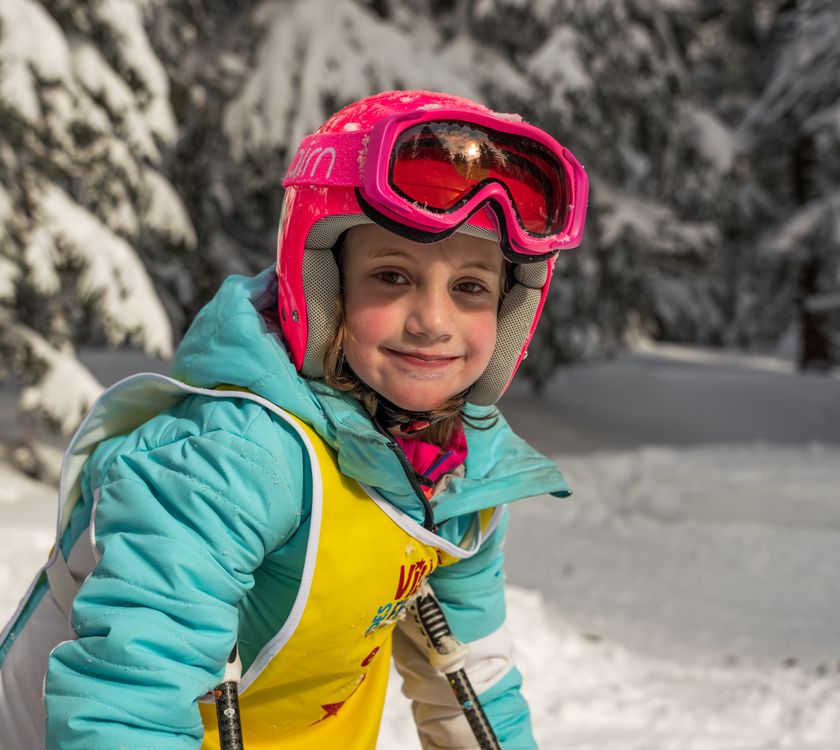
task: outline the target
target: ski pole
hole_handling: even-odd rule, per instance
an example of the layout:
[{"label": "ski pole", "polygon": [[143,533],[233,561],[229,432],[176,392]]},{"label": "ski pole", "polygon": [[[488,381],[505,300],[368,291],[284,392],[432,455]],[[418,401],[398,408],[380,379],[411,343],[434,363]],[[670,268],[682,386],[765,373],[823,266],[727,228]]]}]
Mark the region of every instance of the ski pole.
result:
[{"label": "ski pole", "polygon": [[233,650],[229,656],[222,682],[213,691],[215,699],[221,750],[244,750],[238,699],[238,684],[241,678],[242,666],[238,654],[237,644],[234,644]]},{"label": "ski pole", "polygon": [[424,581],[420,590],[420,594],[412,607],[415,619],[425,635],[430,648],[430,660],[433,666],[445,675],[468,722],[481,750],[503,750],[481,706],[474,689],[469,680],[464,667],[468,647],[456,639],[447,622],[441,606],[428,583]]}]

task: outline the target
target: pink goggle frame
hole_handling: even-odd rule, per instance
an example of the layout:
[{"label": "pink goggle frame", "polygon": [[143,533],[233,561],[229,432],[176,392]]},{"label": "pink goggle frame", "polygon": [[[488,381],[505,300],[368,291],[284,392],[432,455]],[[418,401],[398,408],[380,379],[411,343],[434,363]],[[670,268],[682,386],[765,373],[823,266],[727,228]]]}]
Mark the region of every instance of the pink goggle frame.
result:
[{"label": "pink goggle frame", "polygon": [[[345,132],[313,134],[302,141],[283,182],[284,186],[332,186],[355,187],[361,209],[378,223],[415,241],[430,242],[445,238],[484,207],[499,236],[503,252],[512,261],[530,263],[553,256],[557,251],[578,246],[582,239],[588,196],[588,178],[583,168],[573,155],[547,133],[512,116],[502,116],[465,109],[432,107],[382,118],[368,132],[345,126]],[[529,200],[528,211],[534,212],[534,195],[550,208],[551,201],[563,200],[563,205],[547,219],[547,233],[526,230],[523,218],[526,194]],[[428,198],[441,188],[441,181],[453,177],[461,184],[464,192],[451,201],[435,201]],[[457,149],[464,150],[465,132],[468,145],[483,160],[480,169],[473,169],[468,155],[462,158]],[[400,182],[407,174],[412,183],[410,189]],[[426,141],[435,144],[432,148],[417,147]],[[524,164],[527,170],[510,166],[515,163]]]}]

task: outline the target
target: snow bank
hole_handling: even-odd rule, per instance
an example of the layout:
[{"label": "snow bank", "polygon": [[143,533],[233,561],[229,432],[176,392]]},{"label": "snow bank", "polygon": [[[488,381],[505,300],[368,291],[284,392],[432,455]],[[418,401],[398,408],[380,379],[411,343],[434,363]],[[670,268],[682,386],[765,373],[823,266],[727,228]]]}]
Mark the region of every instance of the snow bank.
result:
[{"label": "snow bank", "polygon": [[5,627],[6,622],[16,609],[20,598],[28,588],[33,577],[46,560],[54,538],[54,525],[57,496],[56,488],[27,478],[0,460],[0,631]]},{"label": "snow bank", "polygon": [[836,623],[840,612],[840,592],[836,572],[840,567],[840,508],[836,502],[840,479],[840,446],[742,446],[733,445],[684,448],[650,447],[637,450],[568,457],[561,462],[574,494],[569,501],[536,500],[513,507],[508,572],[513,583],[542,590],[577,628],[661,657],[686,662],[722,664],[730,660],[762,666],[777,666],[789,659],[812,670],[835,663],[840,644]]},{"label": "snow bank", "polygon": [[554,609],[547,607],[540,593],[510,589],[511,626],[518,629],[519,658],[525,678],[524,690],[532,707],[535,731],[540,747],[581,750],[769,750],[780,747],[801,750],[826,750],[836,744],[836,731],[840,723],[840,681],[836,674],[819,676],[800,669],[781,666],[765,669],[740,668],[736,666],[695,666],[654,658],[570,627]]}]

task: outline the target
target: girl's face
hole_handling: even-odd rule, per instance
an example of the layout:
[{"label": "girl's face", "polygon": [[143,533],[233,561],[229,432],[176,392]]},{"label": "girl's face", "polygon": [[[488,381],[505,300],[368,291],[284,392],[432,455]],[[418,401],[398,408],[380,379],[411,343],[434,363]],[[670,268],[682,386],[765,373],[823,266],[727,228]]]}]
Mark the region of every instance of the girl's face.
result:
[{"label": "girl's face", "polygon": [[496,341],[498,308],[501,291],[502,256],[497,243],[457,233],[435,244],[417,244],[373,224],[354,227],[346,235],[341,255],[347,335],[344,344],[345,357],[352,370],[367,386],[407,411],[431,411],[473,384],[488,366]]}]

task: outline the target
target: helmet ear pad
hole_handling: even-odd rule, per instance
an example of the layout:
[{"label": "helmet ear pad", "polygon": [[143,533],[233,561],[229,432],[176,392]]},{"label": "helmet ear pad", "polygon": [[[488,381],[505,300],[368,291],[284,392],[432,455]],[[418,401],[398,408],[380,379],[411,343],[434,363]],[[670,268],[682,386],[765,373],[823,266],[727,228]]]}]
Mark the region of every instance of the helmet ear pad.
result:
[{"label": "helmet ear pad", "polygon": [[341,293],[340,274],[333,249],[343,233],[354,226],[372,222],[363,215],[344,214],[325,217],[313,224],[306,238],[301,269],[307,317],[306,348],[300,371],[303,376],[311,378],[324,378],[324,357],[338,329],[339,319],[336,303]]},{"label": "helmet ear pad", "polygon": [[[343,233],[354,226],[374,222],[360,213],[327,216],[314,223],[307,234],[302,262],[302,279],[306,304],[308,327],[301,375],[312,378],[324,378],[324,357],[338,329],[338,312],[336,301],[340,294],[340,275],[333,248]],[[467,400],[475,405],[488,406],[496,403],[508,385],[522,358],[539,316],[550,277],[552,260],[513,266],[513,283],[500,306],[495,348],[486,369],[469,391]],[[465,224],[457,231],[489,239],[498,239],[494,231],[483,227]]]},{"label": "helmet ear pad", "polygon": [[468,393],[467,400],[475,405],[488,406],[496,403],[506,389],[526,353],[526,349],[537,323],[549,284],[553,263],[553,259],[526,264],[517,264],[513,266],[514,281],[503,300],[498,313],[497,332],[495,348],[487,367]]}]

